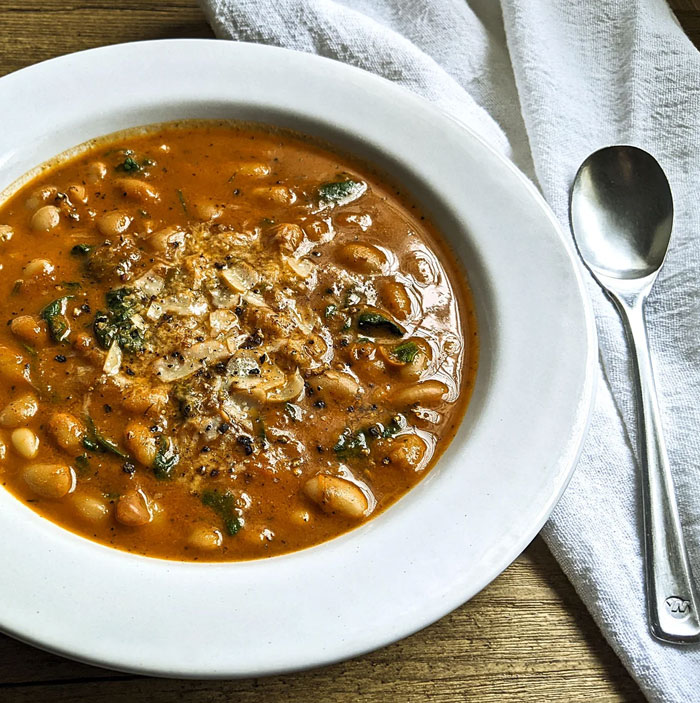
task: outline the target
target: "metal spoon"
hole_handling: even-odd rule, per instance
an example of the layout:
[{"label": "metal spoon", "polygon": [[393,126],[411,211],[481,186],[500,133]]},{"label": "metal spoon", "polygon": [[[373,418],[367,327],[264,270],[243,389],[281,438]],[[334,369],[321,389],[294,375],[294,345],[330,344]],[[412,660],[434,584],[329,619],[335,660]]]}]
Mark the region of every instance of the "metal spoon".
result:
[{"label": "metal spoon", "polygon": [[663,641],[687,643],[700,641],[699,602],[684,543],[662,428],[643,312],[644,304],[666,255],[672,229],[673,203],[668,181],[658,162],[647,152],[631,146],[611,146],[593,153],[584,161],[576,176],[571,195],[571,222],[579,252],[586,265],[620,312],[636,362],[638,399],[640,408],[639,427],[645,542],[645,565],[648,612],[652,634]]}]

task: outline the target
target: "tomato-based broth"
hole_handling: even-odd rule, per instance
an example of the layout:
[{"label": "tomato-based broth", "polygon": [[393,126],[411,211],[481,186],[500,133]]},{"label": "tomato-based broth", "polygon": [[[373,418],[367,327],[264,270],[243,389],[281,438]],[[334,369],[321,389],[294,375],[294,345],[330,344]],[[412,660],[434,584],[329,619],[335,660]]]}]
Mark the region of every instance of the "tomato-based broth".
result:
[{"label": "tomato-based broth", "polygon": [[454,436],[473,386],[477,359],[476,325],[467,284],[448,249],[409,198],[365,163],[290,132],[232,123],[190,122],[153,127],[103,138],[44,168],[0,207],[0,480],[15,496],[43,516],[90,539],[138,554],[184,560],[239,560],[275,555],[321,543],[377,515],[422,479]]}]

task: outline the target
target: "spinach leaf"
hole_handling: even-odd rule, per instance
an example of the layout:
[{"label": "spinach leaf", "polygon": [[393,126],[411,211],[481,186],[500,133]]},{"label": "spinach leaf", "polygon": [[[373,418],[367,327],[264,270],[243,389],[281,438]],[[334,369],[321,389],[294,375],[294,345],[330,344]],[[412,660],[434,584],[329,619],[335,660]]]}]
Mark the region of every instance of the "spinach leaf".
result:
[{"label": "spinach leaf", "polygon": [[81,443],[83,447],[89,451],[96,452],[102,451],[99,444],[88,437],[83,437]]},{"label": "spinach leaf", "polygon": [[386,425],[382,433],[382,437],[386,439],[395,435],[407,426],[407,422],[404,416],[399,413],[391,418],[390,422]]},{"label": "spinach leaf", "polygon": [[77,468],[79,474],[84,475],[90,468],[88,456],[85,453],[76,457],[75,458],[75,464]]},{"label": "spinach leaf", "polygon": [[415,359],[419,351],[418,345],[414,342],[410,341],[406,341],[393,348],[391,352],[394,356],[402,362],[408,364],[412,363]]},{"label": "spinach leaf", "polygon": [[332,317],[337,311],[337,305],[333,304],[328,304],[330,305],[327,305],[324,311],[324,316],[327,318]]},{"label": "spinach leaf", "polygon": [[99,343],[104,349],[108,349],[115,340],[124,351],[135,353],[145,350],[145,341],[142,331],[130,320],[116,321],[114,317],[102,311],[97,311],[93,325],[93,329],[95,336]]},{"label": "spinach leaf", "polygon": [[263,449],[267,447],[267,435],[266,430],[265,423],[263,418],[259,416],[255,420],[255,424],[258,430],[258,436],[262,445]]},{"label": "spinach leaf", "polygon": [[168,479],[172,478],[174,468],[178,464],[180,457],[176,447],[171,438],[162,436],[152,468],[157,479]]},{"label": "spinach leaf", "polygon": [[111,290],[106,293],[106,300],[107,306],[116,319],[121,321],[131,316],[141,304],[139,294],[134,289],[127,287],[120,288]]},{"label": "spinach leaf", "polygon": [[194,391],[189,384],[180,383],[173,386],[173,396],[178,402],[178,406],[181,416],[185,419],[196,416],[202,413],[203,409],[203,399],[201,395]]},{"label": "spinach leaf", "polygon": [[117,332],[116,327],[111,321],[110,317],[104,311],[98,311],[95,316],[95,319],[93,325],[93,330],[96,338],[101,346],[106,349],[110,347],[116,336]]},{"label": "spinach leaf", "polygon": [[139,352],[145,350],[145,341],[143,332],[134,322],[131,318],[142,305],[139,295],[134,289],[125,287],[108,291],[106,295],[108,311],[97,311],[93,325],[93,331],[99,343],[103,348],[108,349],[115,340],[123,350],[130,352]]},{"label": "spinach leaf", "polygon": [[60,285],[64,290],[75,292],[82,288],[82,283],[75,281],[63,281]]},{"label": "spinach leaf", "polygon": [[82,441],[82,446],[91,451],[99,451],[114,454],[123,459],[130,459],[129,455],[122,451],[119,447],[117,443],[103,435],[98,429],[90,416],[86,413],[85,418],[87,429],[87,434]]},{"label": "spinach leaf", "polygon": [[207,507],[211,508],[215,512],[223,519],[226,532],[231,536],[235,536],[242,526],[241,522],[236,511],[235,500],[235,496],[229,491],[222,493],[215,491],[205,491],[201,496],[201,502]]},{"label": "spinach leaf", "polygon": [[47,324],[52,337],[57,342],[63,342],[68,336],[70,332],[70,326],[67,318],[65,314],[66,310],[67,301],[73,298],[73,296],[64,296],[55,300],[42,309],[40,313],[41,318],[45,320]]},{"label": "spinach leaf", "polygon": [[357,327],[368,334],[376,334],[377,331],[386,332],[394,336],[402,337],[405,333],[402,328],[388,317],[378,312],[373,312],[367,311],[359,314],[357,318]]},{"label": "spinach leaf", "polygon": [[365,191],[367,187],[364,183],[355,181],[350,179],[340,181],[332,182],[322,184],[318,189],[319,202],[322,207],[326,207],[334,205],[343,205],[355,200],[361,196]]},{"label": "spinach leaf", "polygon": [[139,352],[144,351],[146,345],[142,330],[130,321],[124,321],[119,324],[119,332],[117,339],[120,347],[124,350],[130,352]]},{"label": "spinach leaf", "polygon": [[31,357],[35,358],[38,356],[38,352],[35,347],[32,346],[26,343],[22,342],[21,345],[28,353]]},{"label": "spinach leaf", "polygon": [[123,162],[121,164],[117,165],[116,170],[130,173],[139,171],[141,167],[139,165],[137,161],[135,161],[131,155],[127,155]]},{"label": "spinach leaf", "polygon": [[403,415],[397,414],[385,425],[377,424],[365,429],[353,431],[349,428],[345,429],[334,446],[334,450],[338,457],[342,459],[358,458],[366,456],[370,453],[370,444],[380,437],[386,439],[391,438],[407,427],[407,421]]},{"label": "spinach leaf", "polygon": [[89,254],[95,247],[90,245],[80,243],[76,245],[71,248],[71,255],[76,256],[85,256]]},{"label": "spinach leaf", "polygon": [[183,194],[181,189],[177,189],[177,195],[183,210],[186,215],[188,215],[188,211],[186,202]]},{"label": "spinach leaf", "polygon": [[354,458],[369,455],[369,449],[366,433],[362,430],[353,433],[349,428],[346,428],[339,438],[333,448],[336,454],[341,458]]}]

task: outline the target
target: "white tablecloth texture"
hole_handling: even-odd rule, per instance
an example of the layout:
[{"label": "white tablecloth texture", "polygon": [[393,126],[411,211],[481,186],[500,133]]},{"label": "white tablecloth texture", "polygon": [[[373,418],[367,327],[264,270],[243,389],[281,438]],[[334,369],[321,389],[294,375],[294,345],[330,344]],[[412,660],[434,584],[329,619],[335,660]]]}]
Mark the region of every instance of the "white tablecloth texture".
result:
[{"label": "white tablecloth texture", "polygon": [[[568,233],[568,193],[578,166],[589,153],[611,143],[635,144],[657,157],[670,179],[676,208],[672,246],[646,309],[669,452],[690,556],[696,574],[700,574],[700,197],[700,57],[663,0],[239,0],[201,0],[217,37],[276,45],[333,58],[366,69],[413,90],[474,129],[515,162],[538,186]],[[640,486],[636,464],[636,423],[629,354],[617,312],[586,271],[586,277],[597,320],[600,348],[600,369],[594,418],[575,475],[542,534],[605,636],[650,700],[686,703],[700,700],[700,646],[665,645],[651,638],[646,621],[641,544]]]}]

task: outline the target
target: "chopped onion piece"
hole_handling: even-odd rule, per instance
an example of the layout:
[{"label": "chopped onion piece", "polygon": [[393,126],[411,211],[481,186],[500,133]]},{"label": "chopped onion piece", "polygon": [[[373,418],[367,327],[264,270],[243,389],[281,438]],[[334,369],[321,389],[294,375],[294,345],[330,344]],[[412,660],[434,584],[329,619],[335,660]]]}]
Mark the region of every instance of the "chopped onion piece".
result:
[{"label": "chopped onion piece", "polygon": [[309,335],[314,330],[314,320],[304,319],[313,317],[310,309],[305,308],[301,310],[297,307],[296,301],[291,297],[283,297],[278,304],[279,309],[287,311],[290,317],[296,325],[305,335]]},{"label": "chopped onion piece", "polygon": [[260,351],[239,349],[232,357],[228,363],[227,370],[231,377],[230,382],[231,387],[238,390],[250,390],[255,389],[262,394],[261,400],[265,392],[284,385],[287,380],[286,374],[275,364],[260,362]]},{"label": "chopped onion piece", "polygon": [[296,399],[304,390],[304,381],[298,369],[293,374],[287,377],[286,382],[283,386],[267,392],[267,400],[270,402],[287,402]]},{"label": "chopped onion piece", "polygon": [[239,321],[237,315],[229,310],[221,309],[209,313],[209,322],[212,336],[217,336],[222,333],[239,327]]},{"label": "chopped onion piece", "polygon": [[225,396],[221,404],[223,410],[232,422],[245,429],[252,430],[252,422],[250,418],[252,409],[250,404],[239,396],[235,397]]},{"label": "chopped onion piece", "polygon": [[142,332],[144,332],[148,329],[145,321],[141,315],[137,313],[130,317],[131,322]]},{"label": "chopped onion piece", "polygon": [[122,352],[117,341],[115,339],[110,346],[103,367],[103,372],[108,375],[113,376],[119,372],[122,361]]},{"label": "chopped onion piece", "polygon": [[251,266],[245,262],[241,261],[237,261],[230,264],[228,268],[222,271],[220,275],[223,281],[235,292],[240,293],[244,293],[254,287],[258,282],[260,277],[257,271]]},{"label": "chopped onion piece", "polygon": [[140,290],[149,297],[157,295],[161,292],[165,284],[164,279],[155,273],[152,268],[142,276],[134,281],[134,286]]},{"label": "chopped onion piece", "polygon": [[269,363],[262,366],[262,382],[260,385],[262,390],[267,391],[278,388],[286,383],[286,374],[275,364]]},{"label": "chopped onion piece", "polygon": [[231,377],[230,382],[232,387],[239,390],[247,390],[257,386],[262,382],[261,373],[257,354],[251,350],[238,349],[228,362],[227,367],[227,372]]},{"label": "chopped onion piece", "polygon": [[182,354],[182,361],[178,361],[167,358],[159,359],[154,365],[154,370],[161,380],[168,383],[185,378],[193,374],[199,369],[230,356],[230,352],[222,342],[210,340],[193,345]]},{"label": "chopped onion piece", "polygon": [[216,308],[223,309],[230,309],[239,305],[241,299],[240,294],[236,294],[229,290],[225,290],[216,288],[209,291],[213,304]]},{"label": "chopped onion piece", "polygon": [[202,316],[208,309],[208,303],[204,298],[196,296],[188,290],[183,292],[166,298],[161,301],[162,309],[167,312],[183,315],[187,315]]},{"label": "chopped onion piece", "polygon": [[146,312],[146,317],[153,321],[157,321],[161,317],[163,313],[163,309],[161,305],[154,300],[149,306]]},{"label": "chopped onion piece", "polygon": [[230,336],[225,339],[225,343],[229,351],[233,354],[239,349],[241,344],[249,337],[246,333],[241,335],[236,335]]},{"label": "chopped onion piece", "polygon": [[300,259],[292,257],[284,257],[284,260],[288,267],[297,275],[302,278],[306,278],[311,275],[314,269],[314,264],[310,261],[306,259]]},{"label": "chopped onion piece", "polygon": [[242,297],[245,302],[255,307],[269,307],[262,296],[254,293],[248,292],[243,295]]}]

